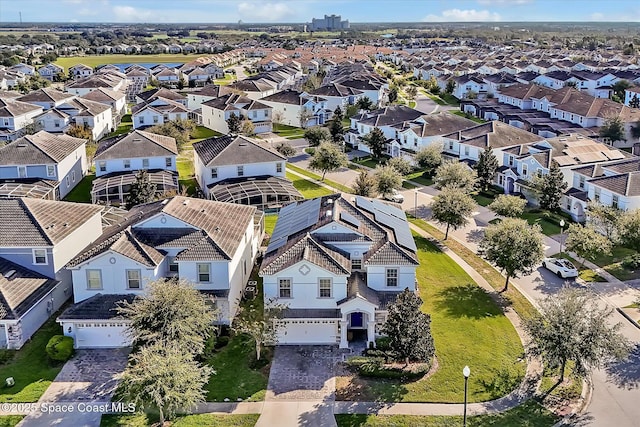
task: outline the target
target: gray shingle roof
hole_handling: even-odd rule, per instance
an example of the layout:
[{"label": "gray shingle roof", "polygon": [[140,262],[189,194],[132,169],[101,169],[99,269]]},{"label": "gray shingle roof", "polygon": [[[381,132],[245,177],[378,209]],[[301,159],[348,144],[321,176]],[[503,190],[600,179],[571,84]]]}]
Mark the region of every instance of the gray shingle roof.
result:
[{"label": "gray shingle roof", "polygon": [[60,242],[81,226],[94,215],[102,211],[102,206],[49,200],[23,198],[21,199],[0,199],[0,247],[19,247],[50,246]]},{"label": "gray shingle roof", "polygon": [[16,117],[32,112],[42,111],[42,107],[24,102],[18,101],[14,99],[6,99],[0,99],[0,117]]},{"label": "gray shingle roof", "polygon": [[135,130],[125,135],[122,135],[101,141],[94,157],[96,161],[103,160],[129,158],[150,157],[170,156],[179,154],[175,138],[138,130]]},{"label": "gray shingle roof", "polygon": [[[57,285],[60,281],[53,280],[0,257],[0,319],[18,319],[30,309],[38,301],[42,298]],[[12,270],[14,274],[9,274]]]},{"label": "gray shingle roof", "polygon": [[40,131],[33,135],[27,135],[7,145],[0,147],[0,165],[37,165],[58,163],[63,160],[88,141],[63,134],[57,135],[51,134],[45,131]]},{"label": "gray shingle roof", "polygon": [[75,95],[50,88],[42,88],[15,99],[19,101],[26,102],[56,102],[76,97]]},{"label": "gray shingle roof", "polygon": [[97,294],[81,302],[70,307],[59,316],[57,320],[111,320],[120,319],[125,320],[125,317],[118,313],[118,309],[125,301],[131,303],[135,300],[136,296],[131,294],[112,294],[108,295],[102,294]]},{"label": "gray shingle roof", "polygon": [[259,144],[243,136],[236,136],[229,135],[220,137],[211,138],[192,144],[197,155],[207,167],[234,165],[280,161],[286,160],[286,157]]}]

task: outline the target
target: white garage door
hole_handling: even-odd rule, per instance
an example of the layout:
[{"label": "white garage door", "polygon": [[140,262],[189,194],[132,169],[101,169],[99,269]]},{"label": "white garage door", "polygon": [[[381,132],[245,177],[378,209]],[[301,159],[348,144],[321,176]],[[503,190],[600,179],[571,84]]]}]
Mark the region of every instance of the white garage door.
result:
[{"label": "white garage door", "polygon": [[75,344],[76,348],[109,348],[124,347],[130,345],[130,341],[125,334],[125,325],[121,323],[87,323],[83,324],[76,324],[76,329]]},{"label": "white garage door", "polygon": [[279,339],[278,344],[336,344],[339,338],[338,329],[338,324],[336,320],[288,320],[282,321],[283,325],[279,330]]}]

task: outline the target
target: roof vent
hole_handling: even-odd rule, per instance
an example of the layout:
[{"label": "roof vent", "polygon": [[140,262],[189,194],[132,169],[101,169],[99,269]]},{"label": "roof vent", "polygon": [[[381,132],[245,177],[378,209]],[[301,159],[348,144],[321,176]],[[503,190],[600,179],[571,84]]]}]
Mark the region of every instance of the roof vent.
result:
[{"label": "roof vent", "polygon": [[183,203],[184,207],[185,206],[187,205],[189,201],[188,200],[184,200]]},{"label": "roof vent", "polygon": [[28,145],[24,143],[21,143],[17,144],[17,147],[20,148],[26,148],[27,146]]},{"label": "roof vent", "polygon": [[169,199],[164,199],[161,203],[162,205],[166,205],[168,203]]},{"label": "roof vent", "polygon": [[218,226],[216,226],[214,230],[217,232],[220,232],[221,230],[222,229]]},{"label": "roof vent", "polygon": [[328,216],[329,218],[333,216],[333,214],[332,210],[328,210],[328,212],[327,210],[325,214],[327,218]]},{"label": "roof vent", "polygon": [[135,138],[131,141],[136,142],[140,142],[143,141],[139,138]]},{"label": "roof vent", "polygon": [[14,274],[15,276],[16,270],[12,269],[4,273],[3,276],[6,279],[11,279]]},{"label": "roof vent", "polygon": [[205,209],[203,209],[202,208],[201,213],[205,213]]},{"label": "roof vent", "polygon": [[328,199],[326,203],[329,205],[332,205],[334,201],[333,199]]}]

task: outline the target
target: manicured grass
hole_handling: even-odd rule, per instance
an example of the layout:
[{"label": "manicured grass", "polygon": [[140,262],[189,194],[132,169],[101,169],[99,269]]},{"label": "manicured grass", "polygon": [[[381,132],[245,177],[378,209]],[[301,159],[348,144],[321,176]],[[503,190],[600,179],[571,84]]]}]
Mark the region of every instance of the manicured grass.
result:
[{"label": "manicured grass", "polygon": [[7,416],[0,416],[0,427],[14,427],[25,417],[22,415],[11,415]]},{"label": "manicured grass", "polygon": [[566,224],[564,229],[565,233],[568,225],[571,221],[569,219],[554,213],[535,211],[525,211],[521,216],[521,218],[526,220],[530,225],[537,224],[542,228],[543,234],[550,236],[560,234],[561,230],[559,223],[560,220],[564,219]]},{"label": "manicured grass", "polygon": [[404,176],[404,179],[413,181],[424,186],[431,186],[435,183],[434,182],[433,178],[425,176],[423,171],[418,171]]},{"label": "manicured grass", "polygon": [[635,253],[636,252],[632,249],[617,245],[612,248],[611,254],[605,255],[601,255],[595,258],[594,263],[601,267],[605,267],[610,265],[614,263],[620,262],[626,257]]},{"label": "manicured grass", "polygon": [[272,215],[265,215],[264,220],[265,232],[270,235],[272,234],[276,224],[278,217],[277,213]]},{"label": "manicured grass", "polygon": [[91,195],[92,183],[96,178],[95,174],[87,174],[72,190],[72,191],[65,196],[64,200],[70,202],[91,203]]},{"label": "manicured grass", "polygon": [[191,135],[191,139],[190,144],[197,141],[204,139],[223,135],[221,133],[207,128],[203,126],[197,126],[195,130]]},{"label": "manicured grass", "polygon": [[486,123],[487,121],[472,115],[467,115],[465,112],[458,110],[454,111],[449,111],[449,113],[457,115],[468,119],[480,124]]},{"label": "manicured grass", "polygon": [[225,73],[223,79],[217,79],[213,82],[217,85],[228,85],[235,82],[236,81],[236,77],[232,74],[228,73]]},{"label": "manicured grass", "polygon": [[113,64],[148,63],[158,64],[159,63],[185,63],[206,55],[198,54],[189,55],[177,54],[136,55],[112,54],[114,55],[100,55],[73,57],[60,57],[54,63],[64,68],[66,73],[70,67],[81,63],[94,68],[100,65]]},{"label": "manicured grass", "polygon": [[180,158],[176,161],[176,165],[179,175],[180,179],[188,179],[194,177],[194,168],[193,161],[188,158]]},{"label": "manicured grass", "polygon": [[[525,363],[522,359],[524,349],[514,327],[504,315],[501,309],[488,293],[474,283],[463,269],[427,239],[415,235],[420,265],[416,272],[420,295],[423,301],[422,310],[431,315],[431,326],[435,344],[438,369],[431,377],[417,381],[404,383],[392,380],[366,380],[359,378],[352,383],[355,393],[359,392],[364,400],[418,402],[463,402],[464,385],[459,371],[466,365],[470,366],[473,373],[469,381],[469,401],[484,401],[504,396],[516,388],[524,377]],[[344,379],[339,382],[344,385]]]},{"label": "manicured grass", "polygon": [[[423,416],[401,415],[360,415],[336,414],[335,418],[339,427],[448,427],[458,427],[462,425],[462,416]],[[530,400],[516,408],[497,414],[468,417],[467,422],[468,427],[487,427],[491,426],[510,427],[551,427],[559,418],[534,401]]]},{"label": "manicured grass", "polygon": [[0,378],[4,382],[4,378],[13,377],[15,381],[15,385],[9,388],[5,387],[0,388],[0,402],[36,402],[43,394],[61,369],[62,364],[51,365],[45,352],[45,348],[51,336],[62,334],[61,327],[55,322],[56,314],[54,314],[33,336],[20,350],[16,351],[13,359],[0,367]]},{"label": "manicured grass", "polygon": [[407,181],[403,181],[402,184],[402,188],[407,189],[412,189],[419,188],[415,185],[414,185]]},{"label": "manicured grass", "polygon": [[458,99],[453,96],[454,95],[444,93],[439,95],[436,95],[426,92],[426,95],[439,105],[449,105],[456,106],[460,105]]},{"label": "manicured grass", "polygon": [[286,138],[293,139],[304,138],[304,134],[305,130],[301,128],[287,125],[283,124],[273,124],[274,133],[278,135]]},{"label": "manicured grass", "polygon": [[127,114],[123,116],[123,117],[120,124],[118,126],[115,131],[108,135],[107,134],[107,138],[111,137],[130,132],[133,128],[133,124],[131,116],[131,114]]},{"label": "manicured grass", "polygon": [[330,190],[306,179],[287,171],[286,176],[292,182],[294,186],[305,198],[309,199],[323,196],[328,195],[333,193]]},{"label": "manicured grass", "polygon": [[409,100],[408,105],[411,108],[415,108],[416,104],[416,101],[412,100]]},{"label": "manicured grass", "polygon": [[[253,427],[259,418],[259,414],[237,415],[198,414],[194,415],[180,416],[171,422],[171,427],[199,427],[203,426],[216,427]],[[142,413],[133,415],[123,415],[107,414],[102,416],[100,427],[145,427],[158,423],[158,416],[153,416]]]},{"label": "manicured grass", "polygon": [[321,176],[312,172],[310,172],[297,166],[291,164],[287,164],[287,168],[307,177],[313,179],[323,182],[339,191],[350,193],[353,191],[351,188],[336,182],[326,179],[322,181]]}]

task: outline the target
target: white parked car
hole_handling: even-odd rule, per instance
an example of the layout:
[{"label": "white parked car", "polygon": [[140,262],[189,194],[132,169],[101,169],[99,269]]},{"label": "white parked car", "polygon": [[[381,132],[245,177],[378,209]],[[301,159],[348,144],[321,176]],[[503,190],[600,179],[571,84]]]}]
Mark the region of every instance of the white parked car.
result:
[{"label": "white parked car", "polygon": [[569,261],[565,259],[561,258],[545,258],[543,261],[542,266],[554,273],[559,277],[564,278],[573,278],[577,277],[579,273],[576,267]]},{"label": "white parked car", "polygon": [[385,199],[396,203],[403,203],[404,201],[404,196],[396,190],[394,189],[392,192],[384,196]]}]

